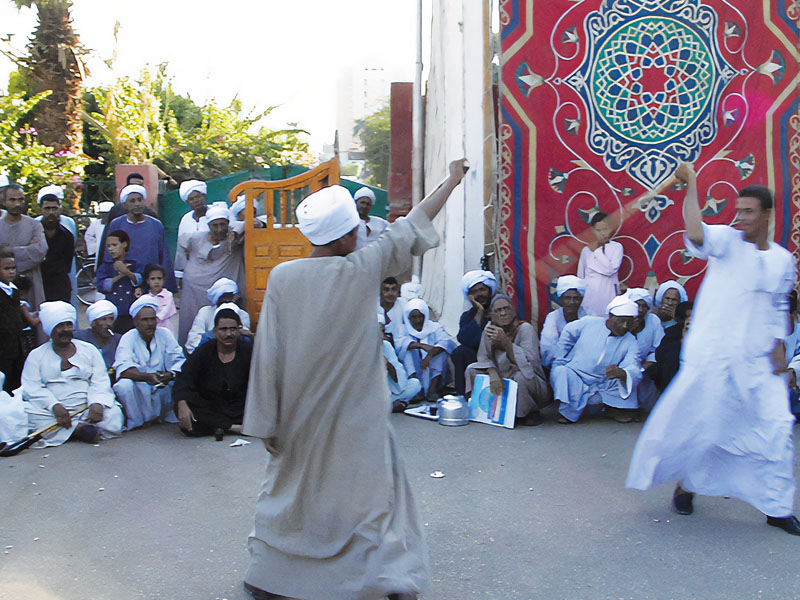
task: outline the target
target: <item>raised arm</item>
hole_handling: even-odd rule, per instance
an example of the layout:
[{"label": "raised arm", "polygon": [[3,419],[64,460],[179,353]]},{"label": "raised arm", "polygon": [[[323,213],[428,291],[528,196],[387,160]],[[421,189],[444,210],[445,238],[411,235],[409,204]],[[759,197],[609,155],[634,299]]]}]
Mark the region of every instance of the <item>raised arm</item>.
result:
[{"label": "raised arm", "polygon": [[685,162],[680,164],[675,173],[676,178],[687,185],[683,208],[683,213],[686,235],[692,243],[699,247],[703,247],[704,237],[702,223],[702,216],[698,201],[696,174],[691,164]]},{"label": "raised arm", "polygon": [[452,192],[464,177],[468,168],[466,159],[459,159],[450,163],[448,177],[430,194],[422,200],[418,206],[426,213],[428,219],[432,220],[440,211]]}]

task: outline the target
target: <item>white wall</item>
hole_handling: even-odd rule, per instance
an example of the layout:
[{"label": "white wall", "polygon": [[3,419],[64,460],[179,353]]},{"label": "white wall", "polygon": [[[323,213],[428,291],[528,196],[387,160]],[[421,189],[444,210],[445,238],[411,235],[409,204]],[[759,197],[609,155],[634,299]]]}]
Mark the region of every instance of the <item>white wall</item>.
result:
[{"label": "white wall", "polygon": [[486,202],[485,167],[492,158],[484,152],[485,127],[484,110],[491,110],[490,94],[483,94],[487,74],[486,41],[491,33],[485,3],[473,0],[433,0],[430,39],[429,73],[427,87],[425,122],[424,165],[425,195],[433,190],[446,175],[448,161],[465,156],[472,165],[462,184],[454,192],[435,223],[441,238],[441,245],[423,257],[422,278],[426,299],[450,334],[457,332],[459,316],[466,307],[460,284],[464,271],[479,268],[484,249],[484,225],[483,212]]}]

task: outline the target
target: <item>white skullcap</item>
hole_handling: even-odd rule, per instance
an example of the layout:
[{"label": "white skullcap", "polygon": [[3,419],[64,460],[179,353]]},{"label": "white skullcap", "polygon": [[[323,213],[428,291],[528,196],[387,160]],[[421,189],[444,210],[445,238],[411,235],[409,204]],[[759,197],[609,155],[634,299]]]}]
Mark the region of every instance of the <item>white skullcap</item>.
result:
[{"label": "white skullcap", "polygon": [[670,289],[674,289],[678,291],[680,296],[680,301],[684,302],[688,301],[688,295],[684,287],[676,281],[666,281],[658,287],[655,298],[655,305],[660,305],[664,295]]},{"label": "white skullcap", "polygon": [[421,283],[415,281],[411,281],[401,285],[401,298],[408,300],[419,298],[423,295],[424,288]]},{"label": "white skullcap", "polygon": [[353,197],[355,201],[363,197],[368,197],[371,201],[373,205],[376,200],[376,196],[371,188],[365,186],[358,189],[355,193]]},{"label": "white skullcap", "polygon": [[114,207],[114,203],[109,201],[104,201],[106,202],[100,202],[98,205],[98,211],[99,213],[110,212]]},{"label": "white skullcap", "polygon": [[193,191],[197,191],[205,195],[207,194],[207,185],[205,182],[197,180],[189,180],[181,183],[179,187],[179,195],[182,201],[187,202],[189,196]]},{"label": "white skullcap", "polygon": [[333,185],[313,193],[303,200],[295,211],[301,233],[314,245],[321,246],[341,238],[359,225],[360,219],[351,195],[343,186]]},{"label": "white skullcap", "polygon": [[147,200],[147,191],[145,187],[141,185],[136,184],[132,184],[124,187],[120,192],[120,203],[125,203],[129,195],[133,193],[137,193],[141,195],[143,199]]},{"label": "white skullcap", "polygon": [[240,198],[230,206],[230,211],[232,218],[236,219],[241,212],[245,209],[246,205],[246,198]]},{"label": "white skullcap", "polygon": [[222,295],[230,293],[236,294],[239,290],[238,285],[233,279],[223,277],[214,282],[214,284],[207,290],[207,297],[212,304],[215,305]]},{"label": "white skullcap", "polygon": [[10,181],[7,175],[4,174],[0,174],[0,188],[10,185]]},{"label": "white skullcap", "polygon": [[39,312],[39,317],[44,333],[49,337],[54,328],[60,324],[66,322],[70,322],[75,326],[77,319],[77,311],[72,305],[63,301],[54,301],[50,302],[45,302],[40,305]]},{"label": "white skullcap", "polygon": [[652,295],[649,289],[643,288],[629,288],[626,292],[626,294],[631,300],[635,302],[640,300],[644,300],[650,308],[652,305]]},{"label": "white skullcap", "polygon": [[491,271],[477,270],[473,270],[464,274],[462,278],[462,289],[465,296],[466,296],[471,288],[479,283],[482,283],[489,287],[492,295],[495,294],[497,287],[497,281],[495,276]]},{"label": "white skullcap", "polygon": [[37,197],[37,202],[41,203],[43,197],[47,195],[54,195],[60,200],[64,200],[64,191],[60,186],[53,184],[42,187],[38,192]]},{"label": "white skullcap", "polygon": [[224,219],[230,221],[231,217],[230,211],[224,203],[215,203],[208,208],[205,216],[208,223],[218,219]]},{"label": "white skullcap", "polygon": [[586,284],[585,280],[574,275],[565,275],[558,277],[556,284],[556,295],[560,298],[565,293],[571,289],[574,289],[579,292],[581,296],[585,296]]},{"label": "white skullcap", "polygon": [[610,315],[624,317],[634,317],[638,315],[639,311],[638,305],[631,299],[624,295],[620,295],[615,297],[607,306],[607,313]]},{"label": "white skullcap", "polygon": [[135,318],[142,309],[146,307],[151,307],[154,311],[158,311],[158,305],[156,300],[148,294],[144,294],[132,303],[128,311],[131,317]]},{"label": "white skullcap", "polygon": [[116,319],[118,315],[118,310],[116,306],[108,300],[102,299],[90,305],[86,310],[87,319],[90,324],[97,319],[111,314]]},{"label": "white skullcap", "polygon": [[239,317],[241,322],[241,317],[239,313],[240,308],[235,303],[231,302],[225,302],[216,308],[213,314],[213,319],[215,319],[218,313],[223,310],[231,310],[236,313]]}]

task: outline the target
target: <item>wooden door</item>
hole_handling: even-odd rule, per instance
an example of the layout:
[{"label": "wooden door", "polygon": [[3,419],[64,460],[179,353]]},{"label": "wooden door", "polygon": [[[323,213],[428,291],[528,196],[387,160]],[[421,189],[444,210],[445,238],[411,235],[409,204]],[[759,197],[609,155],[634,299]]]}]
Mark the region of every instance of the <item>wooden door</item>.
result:
[{"label": "wooden door", "polygon": [[[339,183],[339,166],[337,157],[303,174],[283,180],[267,181],[249,181],[236,185],[228,195],[232,204],[243,193],[246,199],[245,226],[246,306],[254,329],[257,325],[270,271],[277,265],[285,261],[308,256],[313,248],[297,227],[295,208],[306,196],[322,188]],[[266,217],[266,228],[254,228],[255,216]]]}]

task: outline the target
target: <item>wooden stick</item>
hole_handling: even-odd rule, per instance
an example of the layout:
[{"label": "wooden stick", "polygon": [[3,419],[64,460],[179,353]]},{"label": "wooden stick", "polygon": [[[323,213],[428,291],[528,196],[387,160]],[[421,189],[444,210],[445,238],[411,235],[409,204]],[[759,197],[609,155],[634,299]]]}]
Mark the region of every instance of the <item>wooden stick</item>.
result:
[{"label": "wooden stick", "polygon": [[[26,437],[11,444],[5,444],[0,447],[0,457],[5,457],[14,456],[40,439],[43,435],[61,427],[57,421],[31,433]],[[71,419],[84,412],[88,409],[88,404],[84,403],[76,409],[68,414]]]}]

